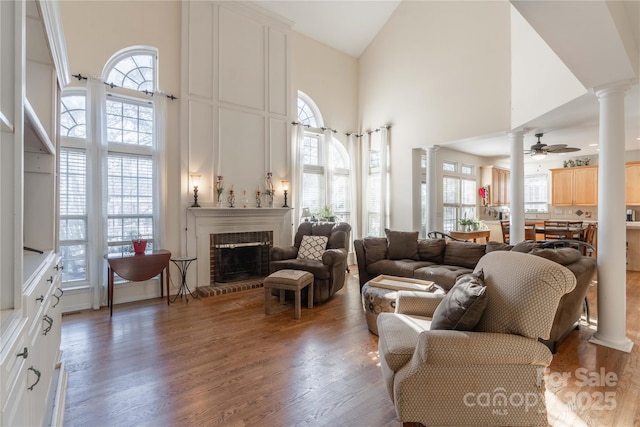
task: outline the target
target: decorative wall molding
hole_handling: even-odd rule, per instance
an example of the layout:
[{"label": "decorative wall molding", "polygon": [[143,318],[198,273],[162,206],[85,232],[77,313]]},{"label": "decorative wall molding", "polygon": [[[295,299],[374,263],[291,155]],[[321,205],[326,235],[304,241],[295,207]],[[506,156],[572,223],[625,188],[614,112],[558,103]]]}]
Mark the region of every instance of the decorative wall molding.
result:
[{"label": "decorative wall molding", "polygon": [[290,98],[290,53],[289,34],[292,22],[281,19],[259,7],[240,2],[199,1],[182,3],[182,24],[181,140],[183,204],[189,207],[192,196],[189,175],[195,173],[201,175],[199,199],[202,203],[212,205],[215,198],[213,188],[217,174],[224,176],[226,194],[231,184],[238,195],[244,190],[252,195],[263,182],[267,172],[273,172],[276,186],[284,179],[291,179],[289,117],[294,107]]}]

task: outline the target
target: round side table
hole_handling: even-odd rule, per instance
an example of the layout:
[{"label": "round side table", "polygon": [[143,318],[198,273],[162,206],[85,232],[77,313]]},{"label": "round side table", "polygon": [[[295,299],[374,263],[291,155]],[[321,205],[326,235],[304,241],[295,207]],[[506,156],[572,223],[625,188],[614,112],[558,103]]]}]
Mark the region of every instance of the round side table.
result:
[{"label": "round side table", "polygon": [[181,283],[179,291],[176,295],[171,302],[175,302],[178,298],[184,296],[188,303],[188,296],[190,295],[194,298],[200,299],[199,295],[194,295],[188,287],[186,277],[188,268],[191,263],[197,259],[197,257],[176,257],[170,259],[177,267],[180,273]]}]

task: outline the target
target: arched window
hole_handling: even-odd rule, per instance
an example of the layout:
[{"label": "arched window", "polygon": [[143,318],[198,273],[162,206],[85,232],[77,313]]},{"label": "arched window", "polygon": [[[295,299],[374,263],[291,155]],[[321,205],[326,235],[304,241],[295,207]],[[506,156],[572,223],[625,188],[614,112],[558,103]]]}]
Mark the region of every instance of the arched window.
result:
[{"label": "arched window", "polygon": [[103,73],[106,77],[105,82],[109,84],[113,84],[117,86],[138,91],[155,91],[156,87],[156,57],[155,53],[148,50],[141,50],[137,49],[132,51],[128,50],[122,51],[114,56],[105,67],[108,73]]},{"label": "arched window", "polygon": [[81,94],[75,94],[70,92],[61,98],[61,111],[60,118],[61,136],[65,137],[86,138],[87,134],[86,123],[86,98],[83,93]]},{"label": "arched window", "polygon": [[333,136],[334,134],[323,129],[324,123],[319,109],[310,97],[299,91],[298,102],[298,121],[305,126],[302,153],[302,163],[301,208],[308,208],[313,215],[317,217],[328,208],[334,215],[336,221],[350,222],[351,190],[350,167],[349,155],[341,142]]},{"label": "arched window", "polygon": [[[156,116],[151,97],[142,91],[155,91],[157,87],[157,51],[135,47],[117,52],[106,64],[102,73],[107,96],[101,91],[75,88],[66,90],[61,96],[60,115],[61,140],[60,163],[60,247],[64,265],[63,282],[65,287],[80,286],[97,281],[98,273],[103,264],[104,247],[88,243],[106,239],[107,253],[114,254],[133,252],[131,240],[136,237],[148,239],[147,250],[153,250],[157,235],[156,204],[159,194],[156,176],[158,167],[157,160],[155,126]],[[103,117],[98,117],[88,111],[98,112]]]}]

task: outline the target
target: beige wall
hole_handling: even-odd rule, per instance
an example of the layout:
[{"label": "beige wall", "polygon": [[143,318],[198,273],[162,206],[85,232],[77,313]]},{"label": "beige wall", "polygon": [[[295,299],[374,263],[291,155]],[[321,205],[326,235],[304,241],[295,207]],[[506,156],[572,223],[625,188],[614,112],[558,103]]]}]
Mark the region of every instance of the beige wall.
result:
[{"label": "beige wall", "polygon": [[384,27],[360,59],[359,98],[359,115],[363,130],[371,129],[387,123],[391,123],[391,198],[390,227],[398,229],[410,229],[414,223],[413,195],[412,172],[412,149],[459,139],[509,130],[510,126],[509,100],[510,96],[510,4],[505,1],[475,1],[471,2],[402,2]]},{"label": "beige wall", "polygon": [[[356,59],[298,33],[292,32],[291,36],[292,56],[292,97],[296,98],[298,89],[302,91],[312,98],[320,110],[326,125],[339,131],[336,136],[339,140],[344,141],[344,132],[357,132],[358,63]],[[297,110],[292,113],[297,115]]]}]

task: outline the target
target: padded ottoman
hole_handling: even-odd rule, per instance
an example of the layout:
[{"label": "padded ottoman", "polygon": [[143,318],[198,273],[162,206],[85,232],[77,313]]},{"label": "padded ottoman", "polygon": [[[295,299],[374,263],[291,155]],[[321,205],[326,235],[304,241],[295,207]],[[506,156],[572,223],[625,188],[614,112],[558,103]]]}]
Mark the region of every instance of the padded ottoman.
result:
[{"label": "padded ottoman", "polygon": [[369,282],[362,287],[362,303],[368,328],[373,334],[378,335],[377,320],[378,314],[382,312],[395,312],[395,304],[397,291],[395,290],[380,288],[373,286],[372,287]]},{"label": "padded ottoman", "polygon": [[281,304],[285,304],[285,290],[294,291],[295,319],[300,319],[301,315],[301,290],[307,286],[309,286],[307,306],[313,308],[313,297],[314,277],[311,273],[304,271],[289,269],[275,271],[263,280],[264,294],[265,314],[270,314],[270,303],[271,297],[270,293],[271,289],[279,289],[279,299]]},{"label": "padded ottoman", "polygon": [[[361,295],[363,307],[368,328],[373,334],[378,335],[377,320],[378,315],[382,312],[395,312],[396,297],[398,290],[380,287],[375,286],[375,278],[372,281],[368,282],[363,286]],[[429,290],[429,292],[444,294],[444,290],[435,284],[434,290]],[[411,279],[401,278],[396,279],[411,283]],[[392,278],[389,276],[378,276],[381,277],[387,277]],[[422,282],[417,279],[416,282]]]}]

